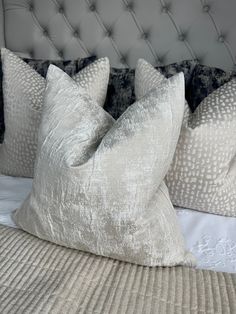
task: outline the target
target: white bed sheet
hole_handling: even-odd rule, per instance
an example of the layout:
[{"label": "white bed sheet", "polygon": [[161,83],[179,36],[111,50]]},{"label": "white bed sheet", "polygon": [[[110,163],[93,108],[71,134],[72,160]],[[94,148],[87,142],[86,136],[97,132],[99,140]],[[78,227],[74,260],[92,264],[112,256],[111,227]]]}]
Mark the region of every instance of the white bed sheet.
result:
[{"label": "white bed sheet", "polygon": [[[186,209],[176,208],[178,217],[185,239],[187,248],[195,255],[198,261],[198,268],[234,273],[236,273],[236,218],[227,217],[194,211]],[[16,227],[11,218],[12,211],[19,207],[30,191],[32,186],[32,179],[16,178],[0,176],[0,223],[6,225],[13,227]]]},{"label": "white bed sheet", "polygon": [[182,231],[184,235],[187,248],[195,255],[198,261],[198,268],[207,269],[232,273],[236,273],[236,218],[216,215],[185,209],[176,208]]},{"label": "white bed sheet", "polygon": [[11,214],[16,208],[20,207],[24,199],[26,198],[30,191],[32,186],[32,179],[22,178],[18,178],[0,175],[0,224],[6,225],[12,227],[16,227],[16,226],[11,218]]}]

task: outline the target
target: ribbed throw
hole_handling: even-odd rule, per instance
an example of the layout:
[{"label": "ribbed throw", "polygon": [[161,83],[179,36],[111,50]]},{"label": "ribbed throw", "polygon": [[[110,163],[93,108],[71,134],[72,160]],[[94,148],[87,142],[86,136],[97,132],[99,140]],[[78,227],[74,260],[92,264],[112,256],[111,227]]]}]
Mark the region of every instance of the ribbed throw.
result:
[{"label": "ribbed throw", "polygon": [[0,314],[8,314],[27,314],[47,313],[54,314],[58,313],[67,314],[77,313],[92,314],[160,314],[165,313],[170,314],[209,313],[236,313],[236,275],[182,267],[165,268],[161,267],[153,268],[139,266],[93,255],[61,247],[36,238],[22,231],[0,226]]}]

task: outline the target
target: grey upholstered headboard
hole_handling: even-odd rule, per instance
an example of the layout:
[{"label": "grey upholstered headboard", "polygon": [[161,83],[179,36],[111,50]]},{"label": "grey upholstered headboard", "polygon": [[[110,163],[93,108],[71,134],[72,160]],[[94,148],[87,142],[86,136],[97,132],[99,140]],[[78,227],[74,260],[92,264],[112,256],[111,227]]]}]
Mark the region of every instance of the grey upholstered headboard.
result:
[{"label": "grey upholstered headboard", "polygon": [[45,59],[73,59],[93,54],[100,56],[109,56],[112,65],[117,67],[128,66],[134,67],[138,58],[142,57],[154,64],[165,64],[186,59],[198,59],[201,63],[229,70],[235,69],[236,59],[236,0],[88,0],[0,0],[0,45],[5,46],[23,56]]}]

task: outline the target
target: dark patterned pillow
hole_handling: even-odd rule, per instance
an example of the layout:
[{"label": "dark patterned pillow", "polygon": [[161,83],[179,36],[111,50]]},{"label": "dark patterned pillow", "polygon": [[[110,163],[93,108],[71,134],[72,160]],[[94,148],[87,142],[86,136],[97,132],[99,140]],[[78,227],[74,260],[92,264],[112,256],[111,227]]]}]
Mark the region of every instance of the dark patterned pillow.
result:
[{"label": "dark patterned pillow", "polygon": [[189,90],[188,100],[192,111],[194,111],[201,102],[201,101],[218,88],[231,80],[233,76],[236,76],[236,72],[226,72],[220,69],[203,65],[197,64],[192,74],[192,78]]},{"label": "dark patterned pillow", "polygon": [[[59,61],[61,60],[55,61],[44,60],[22,59],[27,63],[33,68],[41,75],[45,78],[47,73],[48,68],[50,64],[54,64],[55,65],[64,71],[69,75],[72,76],[77,73],[86,66],[94,61],[97,57],[93,56],[91,57],[78,59],[74,61]],[[3,136],[5,128],[4,125],[4,119],[3,102],[2,81],[2,68],[1,57],[0,60],[0,144],[3,140]]]},{"label": "dark patterned pillow", "polygon": [[[116,119],[135,101],[134,88],[134,82],[135,70],[131,69],[116,69],[112,68],[110,78],[107,97],[104,108]],[[167,77],[173,76],[173,75],[182,71],[185,75],[186,95],[188,101],[188,88],[191,81],[191,76],[195,66],[197,62],[193,60],[188,61],[184,61],[165,66],[157,67],[158,70]]]},{"label": "dark patterned pillow", "polygon": [[110,113],[117,120],[121,114],[135,101],[134,88],[134,79],[135,71],[132,69],[119,69],[111,68],[109,83],[108,88],[106,101],[104,107],[104,109]]},{"label": "dark patterned pillow", "polygon": [[178,73],[182,72],[184,73],[185,81],[185,86],[188,87],[189,87],[191,82],[192,74],[194,70],[196,65],[197,65],[197,61],[195,60],[187,60],[179,62],[164,66],[156,67],[156,69],[160,70],[160,72],[168,78]]}]

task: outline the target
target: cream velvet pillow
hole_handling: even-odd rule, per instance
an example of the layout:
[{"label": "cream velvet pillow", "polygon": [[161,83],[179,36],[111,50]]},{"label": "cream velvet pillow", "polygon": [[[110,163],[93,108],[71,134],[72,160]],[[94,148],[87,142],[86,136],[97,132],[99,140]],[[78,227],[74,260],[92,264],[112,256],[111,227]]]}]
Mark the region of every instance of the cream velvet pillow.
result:
[{"label": "cream velvet pillow", "polygon": [[185,251],[183,238],[177,220],[176,214],[169,198],[168,190],[163,181],[172,160],[174,147],[177,140],[182,121],[184,106],[184,81],[183,74],[178,75],[160,85],[133,105],[116,121],[93,99],[67,75],[55,66],[51,66],[48,72],[46,93],[41,126],[39,134],[38,151],[32,192],[21,207],[14,213],[13,218],[17,225],[27,231],[43,239],[68,247],[143,265],[154,266],[161,265],[170,266],[180,264],[192,265],[195,261],[191,254]]},{"label": "cream velvet pillow", "polygon": [[[0,147],[0,173],[6,175],[24,177],[33,177],[36,154],[39,124],[40,124],[46,80],[20,58],[10,51],[4,48],[1,51],[3,74],[4,115],[6,128],[3,143]],[[109,61],[106,57],[96,61],[79,72],[73,78],[77,84],[82,84],[88,93],[92,97],[103,107],[106,96],[110,70]]]}]

